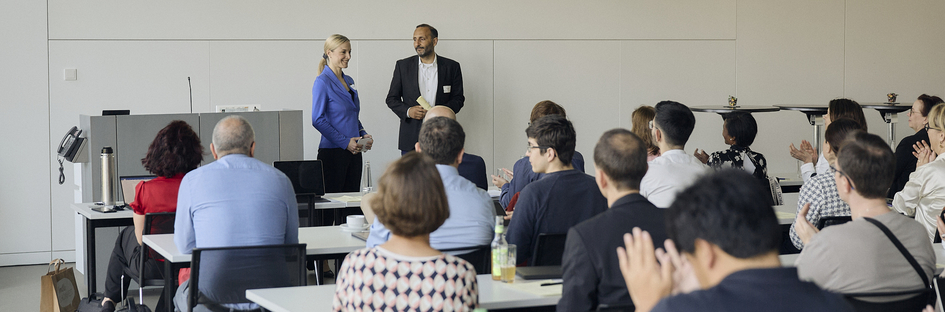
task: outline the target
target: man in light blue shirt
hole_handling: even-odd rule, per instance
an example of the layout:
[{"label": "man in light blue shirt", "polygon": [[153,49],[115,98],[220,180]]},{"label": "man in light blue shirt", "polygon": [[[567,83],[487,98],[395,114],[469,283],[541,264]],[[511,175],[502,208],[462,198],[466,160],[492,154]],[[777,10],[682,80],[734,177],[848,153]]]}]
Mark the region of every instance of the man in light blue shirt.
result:
[{"label": "man in light blue shirt", "polygon": [[[435,231],[430,234],[430,245],[437,250],[485,245],[492,241],[495,215],[494,205],[491,198],[486,191],[478,188],[469,180],[460,176],[457,169],[464,153],[465,134],[460,124],[456,121],[447,117],[435,117],[424,122],[419,135],[419,141],[416,145],[416,150],[433,158],[443,181],[450,209],[449,218]],[[375,218],[366,246],[370,248],[386,242],[391,234],[379,220]]]},{"label": "man in light blue shirt", "polygon": [[[255,146],[253,128],[245,118],[233,115],[221,119],[214,128],[210,149],[216,161],[189,172],[182,180],[178,197],[174,240],[181,253],[190,254],[194,248],[287,244],[298,244],[298,208],[296,198],[290,181],[284,174],[270,165],[252,158]],[[202,293],[211,295],[214,290],[229,288],[234,285],[214,285],[215,266],[202,264],[200,274],[201,278],[200,287]],[[182,283],[174,300],[178,310],[186,311],[188,282]],[[234,307],[251,308],[256,304],[239,304]],[[249,262],[252,267],[258,264]]]}]

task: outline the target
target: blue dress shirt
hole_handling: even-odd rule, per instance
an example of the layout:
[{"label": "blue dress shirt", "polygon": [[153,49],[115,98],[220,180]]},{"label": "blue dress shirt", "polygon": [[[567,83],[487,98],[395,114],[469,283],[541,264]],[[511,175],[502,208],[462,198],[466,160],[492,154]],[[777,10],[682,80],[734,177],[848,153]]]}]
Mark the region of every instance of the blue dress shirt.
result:
[{"label": "blue dress shirt", "polygon": [[198,248],[298,243],[298,206],[291,182],[284,174],[270,165],[243,154],[230,154],[186,174],[181,183],[178,198],[174,240],[181,253],[190,254],[193,248]]},{"label": "blue dress shirt", "polygon": [[[507,208],[512,197],[517,193],[521,191],[530,183],[542,178],[544,174],[533,172],[527,156],[517,160],[513,166],[513,179],[501,187],[500,202],[503,208]],[[581,153],[575,151],[571,163],[574,169],[584,173],[584,160]]]},{"label": "blue dress shirt", "polygon": [[[450,209],[450,216],[438,229],[430,234],[430,246],[438,250],[464,247],[486,245],[490,243],[494,236],[495,212],[492,200],[486,191],[478,188],[471,182],[459,175],[456,168],[448,165],[437,164],[436,166],[443,182]],[[390,238],[390,231],[376,218],[372,225],[366,247],[371,248],[384,243]]]},{"label": "blue dress shirt", "polygon": [[344,79],[354,94],[349,93],[330,69],[326,67],[316,79],[312,89],[312,124],[321,134],[320,148],[347,148],[350,138],[363,136],[367,133],[359,120],[360,102],[358,96],[358,92],[354,87],[354,81],[349,75],[343,75]]}]

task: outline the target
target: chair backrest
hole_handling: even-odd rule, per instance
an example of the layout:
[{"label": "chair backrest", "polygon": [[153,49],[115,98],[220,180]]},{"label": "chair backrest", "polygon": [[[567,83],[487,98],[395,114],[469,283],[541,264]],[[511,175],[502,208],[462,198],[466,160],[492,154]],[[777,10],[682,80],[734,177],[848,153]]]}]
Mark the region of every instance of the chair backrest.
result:
[{"label": "chair backrest", "polygon": [[852,221],[851,216],[825,216],[827,217],[822,217],[818,221],[816,225],[817,229],[821,230],[826,227],[834,225],[837,225]]},{"label": "chair backrest", "polygon": [[[855,312],[875,312],[898,311],[922,311],[930,301],[930,297],[933,296],[931,289],[926,288],[920,290],[901,292],[880,293],[872,294],[845,294],[844,296],[848,303],[853,307]],[[866,297],[876,297],[896,295],[907,295],[910,294],[915,294],[915,296],[900,300],[888,302],[873,302],[861,300]]]},{"label": "chair backrest", "polygon": [[[176,218],[176,212],[161,212],[159,213],[149,213],[145,214],[145,218],[142,235],[157,234],[169,234],[174,232],[174,225]],[[145,252],[139,258],[139,272],[145,272],[144,264],[147,260],[158,258],[158,254],[150,248],[147,248]],[[163,280],[158,279],[158,280],[145,281],[144,276],[139,276],[138,284],[144,286],[163,285]]]},{"label": "chair backrest", "polygon": [[306,244],[286,244],[284,245],[270,245],[212,248],[198,248],[193,250],[191,266],[191,273],[188,300],[190,310],[198,304],[213,306],[221,304],[251,303],[244,295],[247,289],[299,286],[307,285],[306,268]]},{"label": "chair backrest", "polygon": [[[528,266],[552,266],[561,265],[565,247],[567,233],[540,233],[537,238],[531,260]],[[524,252],[520,250],[519,252]]]},{"label": "chair backrest", "polygon": [[473,265],[478,275],[479,274],[491,274],[491,245],[481,245],[483,246],[464,247],[439,250],[442,252],[459,257]]},{"label": "chair backrest", "polygon": [[782,191],[780,184],[780,182],[776,176],[768,176],[768,187],[770,191],[771,195],[771,199],[770,204],[776,206],[784,204],[783,200]]}]

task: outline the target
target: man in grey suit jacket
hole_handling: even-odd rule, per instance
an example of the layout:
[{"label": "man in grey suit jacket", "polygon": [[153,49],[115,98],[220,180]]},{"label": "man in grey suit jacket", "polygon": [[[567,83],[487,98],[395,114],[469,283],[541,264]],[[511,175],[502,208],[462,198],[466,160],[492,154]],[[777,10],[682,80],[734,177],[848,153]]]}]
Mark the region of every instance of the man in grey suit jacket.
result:
[{"label": "man in grey suit jacket", "polygon": [[438,31],[428,24],[421,24],[416,27],[413,37],[413,42],[417,55],[406,58],[397,61],[394,71],[389,92],[386,99],[387,106],[400,118],[400,124],[398,148],[404,153],[414,150],[415,143],[418,141],[419,133],[426,111],[417,100],[421,97],[432,106],[444,105],[452,109],[457,114],[464,105],[463,86],[461,68],[458,62],[436,54],[434,49],[438,41]]}]

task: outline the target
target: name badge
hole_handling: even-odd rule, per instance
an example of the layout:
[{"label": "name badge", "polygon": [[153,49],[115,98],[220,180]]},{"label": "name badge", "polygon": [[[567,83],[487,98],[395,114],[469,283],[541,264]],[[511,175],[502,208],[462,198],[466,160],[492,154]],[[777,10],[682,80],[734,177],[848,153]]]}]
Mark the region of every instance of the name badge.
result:
[{"label": "name badge", "polygon": [[450,85],[446,85],[444,86],[443,87],[443,93],[450,93],[451,91],[451,87]]}]

